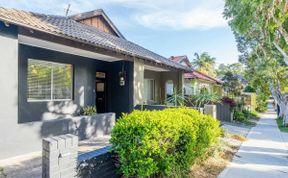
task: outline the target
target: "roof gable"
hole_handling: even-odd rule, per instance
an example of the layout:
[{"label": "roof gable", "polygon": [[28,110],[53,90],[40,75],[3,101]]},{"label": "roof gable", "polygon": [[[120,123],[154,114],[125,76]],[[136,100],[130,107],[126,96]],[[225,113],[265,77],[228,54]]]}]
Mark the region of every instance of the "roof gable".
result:
[{"label": "roof gable", "polygon": [[[193,69],[193,71],[189,73],[185,73],[184,78],[189,79],[199,79],[215,83],[220,84],[222,84],[222,81],[210,76]],[[170,59],[171,60],[182,65],[183,66],[187,67],[192,69],[192,65],[187,56],[185,55],[181,56],[171,56]]]},{"label": "roof gable", "polygon": [[192,66],[192,65],[187,56],[185,55],[183,56],[171,56],[170,59],[171,60],[180,64],[186,67],[187,67],[191,68]]},{"label": "roof gable", "polygon": [[81,13],[70,16],[70,18],[71,18],[78,22],[88,25],[92,26],[102,31],[118,37],[121,38],[125,39],[125,38],[117,28],[111,20],[107,15],[102,9],[97,9],[97,10]]}]

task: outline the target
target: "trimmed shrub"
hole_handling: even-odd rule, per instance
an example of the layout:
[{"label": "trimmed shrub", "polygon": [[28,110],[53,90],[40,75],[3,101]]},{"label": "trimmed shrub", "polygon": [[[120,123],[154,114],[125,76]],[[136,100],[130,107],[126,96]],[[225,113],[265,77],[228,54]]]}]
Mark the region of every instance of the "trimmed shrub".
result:
[{"label": "trimmed shrub", "polygon": [[97,110],[95,106],[86,106],[82,108],[81,107],[80,114],[80,115],[87,116],[91,116],[97,114]]},{"label": "trimmed shrub", "polygon": [[180,175],[187,174],[191,166],[197,158],[204,156],[208,148],[216,142],[221,132],[218,121],[209,116],[201,114],[196,110],[184,108],[173,108],[160,111],[134,111],[130,114],[123,115],[118,121],[114,127],[112,133],[111,143],[114,151],[118,154],[120,163],[120,169],[123,174],[128,177],[135,176],[143,177],[154,176],[167,176],[176,177]]}]

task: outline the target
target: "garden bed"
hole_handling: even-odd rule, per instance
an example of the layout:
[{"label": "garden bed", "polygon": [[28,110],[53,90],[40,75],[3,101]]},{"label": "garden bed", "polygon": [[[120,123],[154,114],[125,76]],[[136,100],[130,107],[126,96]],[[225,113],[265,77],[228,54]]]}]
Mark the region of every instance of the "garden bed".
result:
[{"label": "garden bed", "polygon": [[193,165],[190,172],[189,177],[198,178],[216,178],[226,167],[232,160],[234,156],[237,152],[239,149],[241,145],[246,139],[246,137],[251,128],[252,127],[248,127],[241,125],[226,123],[221,126],[227,132],[220,138],[220,142],[211,150],[210,155],[204,160],[200,160]]}]

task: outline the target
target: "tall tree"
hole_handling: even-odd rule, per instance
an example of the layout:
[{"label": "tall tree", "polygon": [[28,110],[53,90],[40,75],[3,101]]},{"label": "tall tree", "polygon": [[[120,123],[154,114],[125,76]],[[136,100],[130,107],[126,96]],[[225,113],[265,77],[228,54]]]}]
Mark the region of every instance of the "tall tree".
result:
[{"label": "tall tree", "polygon": [[207,52],[204,52],[199,55],[198,53],[193,54],[195,55],[195,59],[193,59],[192,63],[193,67],[194,67],[199,71],[206,74],[213,76],[215,76],[215,58],[210,56]]},{"label": "tall tree", "polygon": [[240,61],[250,67],[254,67],[258,69],[256,73],[262,76],[262,80],[265,80],[268,85],[272,95],[279,105],[281,114],[283,116],[284,124],[288,125],[288,103],[282,90],[283,86],[286,82],[284,77],[283,69],[287,69],[288,59],[287,51],[288,47],[288,36],[287,29],[288,25],[287,0],[281,0],[226,0],[225,5],[224,16],[229,20],[229,24],[233,30],[238,44],[238,49],[242,54],[240,57]]},{"label": "tall tree", "polygon": [[218,66],[218,69],[216,69],[216,73],[218,77],[222,77],[228,72],[230,72],[234,74],[235,75],[243,75],[244,70],[244,66],[240,63],[234,63],[232,64],[227,64],[229,65],[221,64]]}]

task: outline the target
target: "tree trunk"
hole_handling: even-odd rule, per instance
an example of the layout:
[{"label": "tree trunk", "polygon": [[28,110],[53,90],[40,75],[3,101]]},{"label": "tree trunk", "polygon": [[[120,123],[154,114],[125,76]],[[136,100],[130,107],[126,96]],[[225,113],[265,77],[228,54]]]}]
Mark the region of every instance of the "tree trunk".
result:
[{"label": "tree trunk", "polygon": [[280,109],[279,116],[283,118],[283,125],[286,126],[288,125],[288,104],[285,97],[281,94],[279,89],[278,88],[276,89],[274,85],[272,79],[271,81],[270,79],[269,84],[270,91],[274,99],[277,103],[278,104]]},{"label": "tree trunk", "polygon": [[285,64],[288,65],[288,55],[287,55],[285,51],[284,53],[284,50],[275,42],[273,43],[276,48],[281,54],[283,57]]}]

